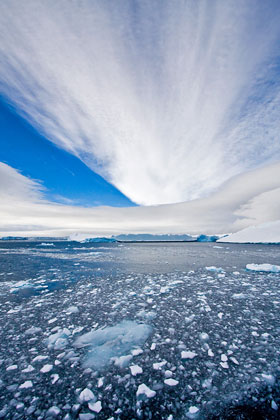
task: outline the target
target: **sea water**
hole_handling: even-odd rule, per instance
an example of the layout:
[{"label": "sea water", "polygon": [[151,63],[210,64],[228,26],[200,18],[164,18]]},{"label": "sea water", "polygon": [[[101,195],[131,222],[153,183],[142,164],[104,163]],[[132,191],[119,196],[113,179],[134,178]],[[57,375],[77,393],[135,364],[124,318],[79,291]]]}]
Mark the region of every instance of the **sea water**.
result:
[{"label": "sea water", "polygon": [[246,264],[263,264],[280,265],[280,247],[271,245],[249,245],[202,243],[131,243],[101,244],[54,241],[47,246],[45,242],[4,242],[0,243],[0,336],[1,349],[0,364],[0,419],[42,419],[46,418],[71,419],[174,419],[279,418],[280,334],[280,273],[246,270]]}]

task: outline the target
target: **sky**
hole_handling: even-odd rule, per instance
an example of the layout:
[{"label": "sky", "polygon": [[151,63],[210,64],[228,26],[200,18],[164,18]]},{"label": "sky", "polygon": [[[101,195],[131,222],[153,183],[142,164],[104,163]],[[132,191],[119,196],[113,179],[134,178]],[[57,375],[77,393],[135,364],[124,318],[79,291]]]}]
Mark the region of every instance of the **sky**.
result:
[{"label": "sky", "polygon": [[96,234],[141,233],[218,233],[231,232],[259,223],[280,219],[280,119],[280,4],[278,0],[178,1],[174,2],[151,0],[113,2],[108,0],[59,1],[5,0],[0,3],[0,235],[62,235],[81,232]]}]

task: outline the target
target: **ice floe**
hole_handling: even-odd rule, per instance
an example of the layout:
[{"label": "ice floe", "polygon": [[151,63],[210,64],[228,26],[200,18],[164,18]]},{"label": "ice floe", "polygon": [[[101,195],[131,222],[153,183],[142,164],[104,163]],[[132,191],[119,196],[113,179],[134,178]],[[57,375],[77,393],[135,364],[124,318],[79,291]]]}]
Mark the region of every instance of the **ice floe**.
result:
[{"label": "ice floe", "polygon": [[246,265],[246,269],[251,271],[266,272],[276,273],[280,273],[280,267],[279,265],[275,265],[264,263],[266,264],[248,264]]},{"label": "ice floe", "polygon": [[80,347],[90,347],[83,366],[101,368],[108,364],[112,358],[117,358],[121,356],[127,356],[127,353],[132,351],[136,347],[145,342],[153,329],[148,325],[144,324],[140,324],[134,321],[122,321],[122,322],[114,326],[96,330],[82,335],[75,340],[75,346]]}]

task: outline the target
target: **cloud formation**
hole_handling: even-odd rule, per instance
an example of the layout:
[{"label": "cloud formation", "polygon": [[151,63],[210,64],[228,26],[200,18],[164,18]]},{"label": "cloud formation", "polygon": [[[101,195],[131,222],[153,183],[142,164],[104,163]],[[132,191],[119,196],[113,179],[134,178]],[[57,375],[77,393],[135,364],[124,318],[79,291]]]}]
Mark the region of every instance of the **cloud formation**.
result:
[{"label": "cloud formation", "polygon": [[9,0],[0,3],[0,90],[3,96],[32,124],[51,141],[74,154],[135,202],[147,205],[185,201],[207,196],[232,177],[280,159],[279,127],[280,89],[279,77],[280,3],[276,0],[262,2],[255,0],[178,1],[174,3],[151,0],[113,2],[105,0],[61,1]]},{"label": "cloud formation", "polygon": [[249,226],[279,219],[280,209],[280,162],[236,177],[226,183],[212,195],[206,198],[184,203],[155,206],[150,206],[123,208],[104,207],[86,208],[68,205],[56,204],[44,200],[39,184],[21,175],[14,169],[4,164],[0,164],[0,236],[65,236],[75,233],[85,233],[91,236],[108,235],[127,233],[176,234],[180,233],[197,234],[203,233],[212,234],[234,232]]}]

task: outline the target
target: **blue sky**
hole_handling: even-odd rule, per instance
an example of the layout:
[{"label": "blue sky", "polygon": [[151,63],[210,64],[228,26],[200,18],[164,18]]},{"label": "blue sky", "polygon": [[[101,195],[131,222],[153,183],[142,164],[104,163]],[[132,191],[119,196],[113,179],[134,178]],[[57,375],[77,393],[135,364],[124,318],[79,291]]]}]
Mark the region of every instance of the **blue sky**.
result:
[{"label": "blue sky", "polygon": [[[94,229],[98,231],[117,233],[149,232],[164,233],[216,233],[221,229],[234,232],[238,227],[279,218],[278,203],[278,164],[280,160],[280,71],[280,2],[276,0],[261,1],[257,0],[192,0],[175,2],[152,0],[112,2],[108,0],[59,1],[5,0],[0,3],[0,193],[2,204],[0,211],[4,231],[52,231],[65,227],[68,232],[72,225],[60,217],[63,211],[73,223],[73,231]],[[270,174],[256,189],[253,174]],[[7,209],[9,203],[16,203],[17,214],[12,217]],[[205,226],[203,211],[213,215]],[[232,185],[238,185],[239,191],[234,192]],[[211,201],[211,210],[204,207]],[[185,214],[180,212],[186,204]]]},{"label": "blue sky", "polygon": [[33,179],[39,180],[44,188],[44,196],[51,201],[74,205],[89,206],[105,205],[126,207],[134,205],[132,202],[113,186],[93,171],[88,168],[80,159],[57,147],[52,143],[41,135],[2,100],[0,103],[0,161],[5,163],[17,169],[24,175]]}]

